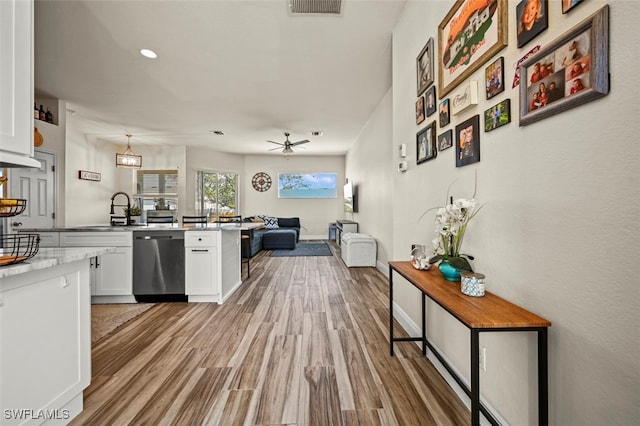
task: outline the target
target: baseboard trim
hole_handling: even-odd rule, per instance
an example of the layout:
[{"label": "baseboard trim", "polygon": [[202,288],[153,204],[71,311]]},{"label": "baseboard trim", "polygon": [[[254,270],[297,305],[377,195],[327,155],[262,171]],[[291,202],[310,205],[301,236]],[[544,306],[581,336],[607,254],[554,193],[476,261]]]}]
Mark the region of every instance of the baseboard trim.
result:
[{"label": "baseboard trim", "polygon": [[120,304],[137,303],[137,301],[133,295],[129,296],[91,296],[91,304]]},{"label": "baseboard trim", "polygon": [[[469,410],[471,406],[470,399],[454,378],[444,366],[432,352],[428,350],[427,357],[445,380]],[[398,304],[394,301],[393,306],[394,317],[409,336],[420,336],[422,333],[421,329]],[[499,415],[495,408],[492,406],[481,396],[480,398],[482,403],[495,419],[501,424],[509,424],[503,417]],[[469,382],[468,378],[460,374],[447,357],[443,355],[443,351],[436,345],[431,342],[432,346],[436,349],[463,382],[469,387]],[[481,414],[481,425],[490,425],[490,422]],[[414,343],[422,349],[421,342]]]}]

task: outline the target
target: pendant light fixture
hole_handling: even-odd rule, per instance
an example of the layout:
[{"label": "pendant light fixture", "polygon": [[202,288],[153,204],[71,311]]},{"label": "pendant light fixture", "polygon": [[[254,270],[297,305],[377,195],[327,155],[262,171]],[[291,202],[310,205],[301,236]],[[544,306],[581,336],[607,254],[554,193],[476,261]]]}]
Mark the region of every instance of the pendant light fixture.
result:
[{"label": "pendant light fixture", "polygon": [[116,167],[129,168],[141,168],[142,162],[142,156],[134,154],[130,146],[130,142],[131,134],[126,134],[127,140],[127,148],[125,152],[121,154],[116,153]]}]

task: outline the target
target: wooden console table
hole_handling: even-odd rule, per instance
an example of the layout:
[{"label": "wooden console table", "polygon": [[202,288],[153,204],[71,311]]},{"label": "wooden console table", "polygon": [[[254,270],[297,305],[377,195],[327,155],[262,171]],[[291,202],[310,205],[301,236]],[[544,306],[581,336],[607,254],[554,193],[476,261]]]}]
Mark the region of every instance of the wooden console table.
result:
[{"label": "wooden console table", "polygon": [[[409,261],[391,261],[389,265],[390,355],[394,355],[394,342],[407,341],[422,341],[422,353],[426,355],[427,346],[446,368],[471,399],[471,422],[474,426],[480,424],[480,411],[494,425],[500,424],[497,421],[480,401],[479,371],[480,367],[479,332],[499,332],[532,331],[537,332],[538,342],[538,399],[539,425],[548,425],[548,378],[547,329],[551,326],[551,322],[503,299],[489,292],[479,298],[467,296],[461,293],[459,283],[453,283],[445,280],[436,267],[423,271],[415,269]],[[468,328],[471,332],[470,352],[471,380],[470,389],[460,378],[426,338],[425,307],[427,297],[433,300]],[[422,292],[422,337],[393,338],[393,275],[394,271],[403,277]]]}]

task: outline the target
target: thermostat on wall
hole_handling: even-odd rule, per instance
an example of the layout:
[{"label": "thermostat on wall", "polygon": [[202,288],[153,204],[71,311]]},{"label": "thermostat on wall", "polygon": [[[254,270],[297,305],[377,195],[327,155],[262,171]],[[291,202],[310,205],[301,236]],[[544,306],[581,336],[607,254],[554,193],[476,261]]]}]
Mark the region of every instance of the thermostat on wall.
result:
[{"label": "thermostat on wall", "polygon": [[402,161],[398,163],[398,171],[401,172],[405,172],[407,169],[407,161]]}]

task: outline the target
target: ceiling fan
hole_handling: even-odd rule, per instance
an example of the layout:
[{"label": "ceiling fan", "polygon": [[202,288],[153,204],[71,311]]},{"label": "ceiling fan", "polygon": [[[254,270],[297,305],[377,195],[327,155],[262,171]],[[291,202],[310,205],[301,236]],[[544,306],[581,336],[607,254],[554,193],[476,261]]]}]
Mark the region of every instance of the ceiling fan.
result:
[{"label": "ceiling fan", "polygon": [[[292,154],[293,152],[292,147],[301,145],[311,142],[307,139],[295,142],[290,142],[289,139],[290,133],[286,132],[284,134],[286,138],[285,142],[281,143],[267,140],[267,142],[279,145],[279,146],[283,147],[282,153],[287,154]],[[280,148],[274,148],[268,150],[272,151]],[[300,147],[303,148],[305,147]]]}]

